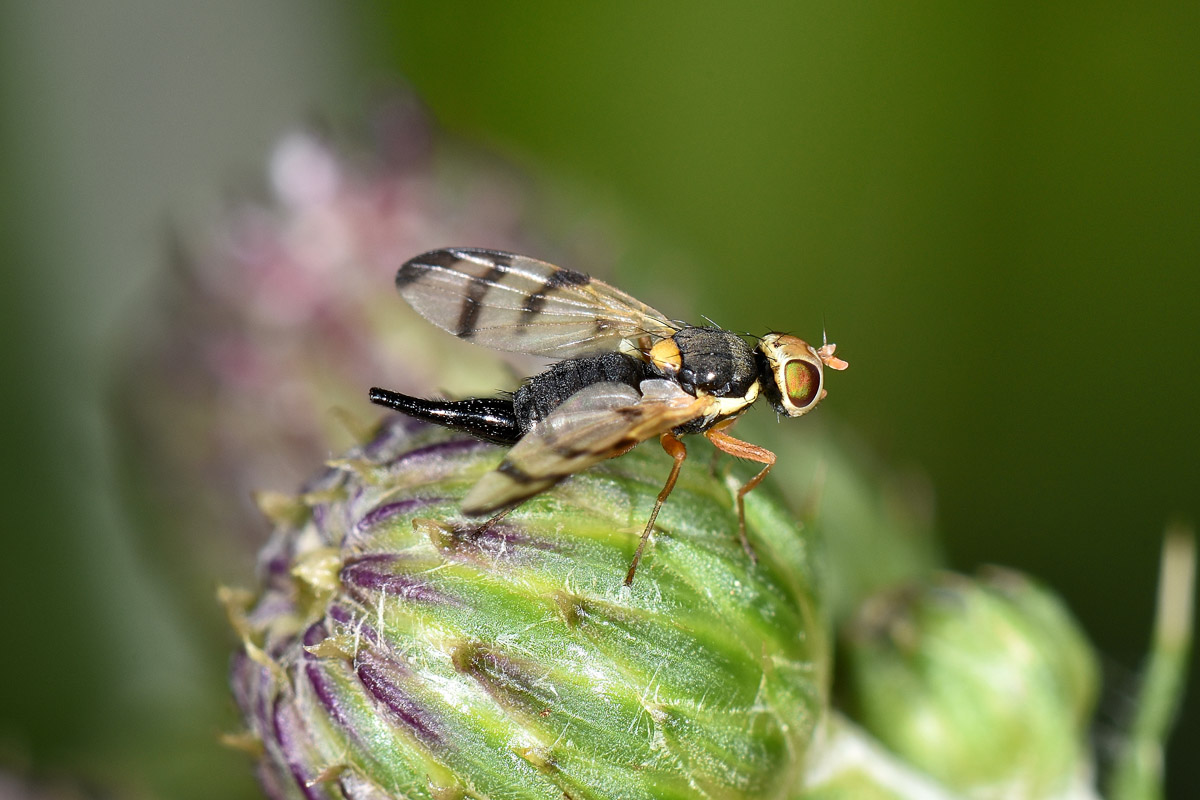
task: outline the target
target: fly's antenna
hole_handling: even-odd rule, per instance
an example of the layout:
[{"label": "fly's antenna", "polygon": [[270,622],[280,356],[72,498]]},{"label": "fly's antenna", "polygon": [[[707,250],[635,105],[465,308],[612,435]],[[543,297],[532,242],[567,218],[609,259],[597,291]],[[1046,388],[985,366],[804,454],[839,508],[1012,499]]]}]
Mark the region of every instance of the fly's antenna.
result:
[{"label": "fly's antenna", "polygon": [[822,318],[823,320],[822,329],[822,346],[818,349],[817,354],[826,367],[837,370],[844,370],[848,367],[848,363],[834,355],[837,346],[828,342],[825,324],[825,316],[823,312]]}]

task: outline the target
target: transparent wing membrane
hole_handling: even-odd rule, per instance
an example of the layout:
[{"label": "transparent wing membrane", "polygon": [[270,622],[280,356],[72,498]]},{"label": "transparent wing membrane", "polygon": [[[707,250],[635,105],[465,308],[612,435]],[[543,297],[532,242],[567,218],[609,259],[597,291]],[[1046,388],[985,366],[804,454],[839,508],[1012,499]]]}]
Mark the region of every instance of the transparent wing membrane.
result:
[{"label": "transparent wing membrane", "polygon": [[427,320],[459,337],[494,349],[563,358],[605,350],[639,347],[638,340],[648,336],[650,343],[671,336],[679,327],[660,312],[613,287],[580,273],[527,257],[496,251],[472,249],[448,249],[428,252],[403,264],[396,277],[397,288],[406,301]]}]

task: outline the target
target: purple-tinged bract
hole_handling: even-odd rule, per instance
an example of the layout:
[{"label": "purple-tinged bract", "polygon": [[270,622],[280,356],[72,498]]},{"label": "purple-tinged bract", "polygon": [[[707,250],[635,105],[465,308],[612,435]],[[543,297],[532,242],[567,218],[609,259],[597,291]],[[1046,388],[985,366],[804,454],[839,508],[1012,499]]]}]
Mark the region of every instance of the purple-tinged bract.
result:
[{"label": "purple-tinged bract", "polygon": [[502,457],[503,449],[393,416],[371,442],[351,452],[303,490],[304,522],[281,521],[260,561],[260,593],[233,615],[245,642],[232,667],[236,696],[252,734],[262,741],[261,782],[272,798],[760,798],[785,797],[802,774],[807,744],[826,700],[829,652],[816,586],[812,531],[797,525],[765,491],[748,499],[748,525],[760,559],[752,565],[739,543],[730,487],[700,463],[684,471],[631,589],[621,585],[644,519],[670,463],[667,456],[645,447],[574,477],[484,531],[458,511],[461,496]]}]

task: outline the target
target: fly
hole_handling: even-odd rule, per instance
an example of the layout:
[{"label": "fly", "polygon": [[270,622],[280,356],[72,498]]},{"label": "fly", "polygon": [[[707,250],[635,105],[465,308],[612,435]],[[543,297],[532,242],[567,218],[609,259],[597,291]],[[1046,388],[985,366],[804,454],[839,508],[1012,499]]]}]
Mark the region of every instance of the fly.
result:
[{"label": "fly", "polygon": [[399,293],[423,318],[462,339],[495,349],[546,356],[560,360],[519,387],[510,397],[430,400],[372,387],[369,398],[376,404],[511,448],[498,467],[481,478],[462,500],[462,512],[468,516],[501,515],[568,477],[656,436],[674,464],[650,514],[624,582],[630,586],[659,512],[673,488],[688,452],[679,436],[700,433],[721,451],[762,464],[761,470],[736,491],[740,542],[752,559],[754,555],[745,533],[744,496],[763,480],[777,459],[773,451],[732,437],[726,430],[761,396],[779,413],[794,418],[809,412],[825,395],[823,368],[843,370],[848,364],[834,355],[837,346],[829,342],[817,348],[790,334],[768,333],[753,348],[740,336],[713,326],[697,327],[677,322],[631,296],[588,275],[523,256],[483,249],[440,249],[407,261],[395,276]]}]

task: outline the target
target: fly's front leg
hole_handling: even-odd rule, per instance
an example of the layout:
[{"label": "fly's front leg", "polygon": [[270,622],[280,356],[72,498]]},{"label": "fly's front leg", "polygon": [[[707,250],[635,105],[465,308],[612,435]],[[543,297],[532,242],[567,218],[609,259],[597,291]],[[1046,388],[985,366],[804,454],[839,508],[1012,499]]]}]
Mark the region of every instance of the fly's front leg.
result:
[{"label": "fly's front leg", "polygon": [[764,465],[760,472],[738,489],[736,499],[739,523],[739,539],[744,549],[753,562],[757,563],[757,557],[746,535],[744,507],[744,496],[761,482],[776,462],[776,455],[767,449],[738,439],[715,429],[710,429],[704,434],[718,449],[735,457],[748,459]]},{"label": "fly's front leg", "polygon": [[643,553],[644,548],[661,508],[673,489],[682,465],[688,454],[685,445],[671,433],[667,432],[660,436],[660,442],[663,448],[674,460],[672,468],[666,483],[659,495],[642,535],[636,551],[624,581],[624,586],[630,586]]}]

